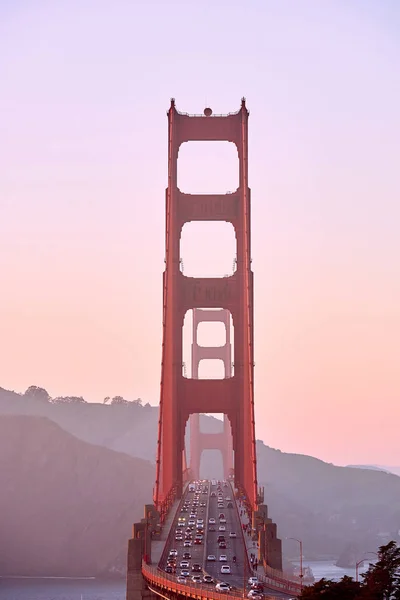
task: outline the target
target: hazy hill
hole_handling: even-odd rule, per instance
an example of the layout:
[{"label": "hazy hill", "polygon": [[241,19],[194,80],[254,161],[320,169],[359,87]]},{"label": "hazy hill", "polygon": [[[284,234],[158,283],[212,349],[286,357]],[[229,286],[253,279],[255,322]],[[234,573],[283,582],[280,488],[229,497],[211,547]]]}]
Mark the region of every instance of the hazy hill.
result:
[{"label": "hazy hill", "polygon": [[[280,537],[300,537],[304,543],[304,552],[309,557],[338,556],[349,543],[355,544],[363,552],[374,548],[390,539],[397,539],[400,528],[400,477],[374,469],[337,467],[308,456],[284,453],[257,442],[259,484],[265,486],[265,495],[270,511],[270,515],[278,524]],[[105,405],[83,403],[53,403],[8,392],[0,389],[0,413],[45,415],[82,440],[94,443],[138,457],[154,461],[157,435],[158,409],[150,406],[143,407],[137,404]],[[203,475],[221,477],[221,461],[219,455],[208,450],[202,463]],[[202,415],[201,420],[202,429],[209,431],[218,431],[222,424],[216,419]],[[150,477],[147,495],[143,493],[141,503],[151,500],[152,481]],[[283,542],[288,555],[297,554],[292,542]],[[95,498],[96,494],[88,489],[88,494]]]},{"label": "hazy hill", "polygon": [[47,575],[85,575],[98,574],[113,567],[124,568],[127,542],[130,535],[132,523],[143,516],[143,506],[151,497],[155,469],[149,462],[86,443],[68,434],[46,418],[2,416],[0,420],[0,538],[0,574]]}]

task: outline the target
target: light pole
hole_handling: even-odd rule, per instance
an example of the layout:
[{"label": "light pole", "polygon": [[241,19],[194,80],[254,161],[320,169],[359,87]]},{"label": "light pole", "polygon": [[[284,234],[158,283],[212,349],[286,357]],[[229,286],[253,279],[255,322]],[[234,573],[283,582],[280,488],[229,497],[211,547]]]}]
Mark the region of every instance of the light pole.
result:
[{"label": "light pole", "polygon": [[300,547],[300,586],[301,592],[302,594],[303,584],[303,555],[302,544],[302,540],[296,538],[290,537],[289,537],[285,539],[292,540],[293,540],[299,543]]},{"label": "light pole", "polygon": [[[356,582],[360,581],[359,580],[359,566],[366,560],[368,559],[364,558],[356,562]],[[379,557],[378,553],[374,552],[368,552],[365,554],[373,554]]]}]

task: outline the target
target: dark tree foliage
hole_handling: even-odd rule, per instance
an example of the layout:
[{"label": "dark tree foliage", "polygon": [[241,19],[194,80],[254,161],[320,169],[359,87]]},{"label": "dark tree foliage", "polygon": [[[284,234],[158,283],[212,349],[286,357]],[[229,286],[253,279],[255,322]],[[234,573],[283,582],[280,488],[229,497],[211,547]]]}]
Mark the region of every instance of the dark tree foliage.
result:
[{"label": "dark tree foliage", "polygon": [[86,403],[86,402],[83,397],[67,396],[69,397],[58,397],[54,399],[53,403],[58,404],[56,403],[73,404],[82,403]]},{"label": "dark tree foliage", "polygon": [[360,596],[358,596],[360,589],[360,583],[355,582],[351,577],[346,576],[337,582],[330,580],[322,579],[311,586],[304,588],[302,595],[299,597],[309,600],[315,600],[323,597],[326,600],[354,600]]},{"label": "dark tree foliage", "polygon": [[363,580],[362,593],[359,597],[363,600],[400,600],[400,548],[393,540],[386,545],[380,547],[378,553],[378,560],[375,564],[370,566],[369,570],[362,576]]},{"label": "dark tree foliage", "polygon": [[338,582],[322,579],[311,586],[304,588],[302,593],[299,598],[310,600],[316,600],[319,598],[326,600],[400,600],[400,549],[393,540],[386,545],[380,547],[378,553],[378,560],[375,564],[371,564],[367,572],[362,575],[362,582],[356,582],[350,577],[345,576]]},{"label": "dark tree foliage", "polygon": [[36,386],[31,385],[26,391],[25,390],[24,396],[30,399],[33,399],[45,402],[49,402],[51,399],[47,391],[43,388]]}]

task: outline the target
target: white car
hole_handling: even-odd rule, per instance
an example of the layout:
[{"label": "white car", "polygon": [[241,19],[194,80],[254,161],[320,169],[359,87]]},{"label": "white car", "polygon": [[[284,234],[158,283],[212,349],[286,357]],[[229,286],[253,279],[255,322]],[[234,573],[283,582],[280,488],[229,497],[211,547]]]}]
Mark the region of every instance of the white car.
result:
[{"label": "white car", "polygon": [[226,531],[226,527],[224,525],[220,525],[218,529],[220,530],[218,531],[224,532]]},{"label": "white car", "polygon": [[182,561],[181,561],[179,566],[180,566],[181,569],[185,569],[189,568],[189,562],[186,560]]},{"label": "white car", "polygon": [[254,576],[253,576],[248,579],[249,586],[250,585],[254,585],[258,584],[258,578]]},{"label": "white car", "polygon": [[209,524],[215,524],[216,522],[215,518],[210,518],[209,520]]},{"label": "white car", "polygon": [[183,546],[186,547],[190,547],[192,546],[192,542],[188,540],[185,540]]},{"label": "white car", "polygon": [[237,538],[237,536],[236,532],[230,532],[229,537],[232,538]]},{"label": "white car", "polygon": [[231,569],[229,565],[222,565],[220,570],[221,574],[231,574]]},{"label": "white car", "polygon": [[177,582],[182,584],[186,584],[186,578],[180,575],[177,578]]},{"label": "white car", "polygon": [[222,562],[226,562],[227,560],[227,555],[223,555],[223,554],[219,556],[219,561]]},{"label": "white car", "polygon": [[229,592],[231,588],[228,583],[223,582],[219,582],[221,583],[216,584],[215,588],[217,592]]},{"label": "white car", "polygon": [[193,581],[191,582],[198,584],[202,582],[202,580],[201,576],[197,575],[193,576],[191,580]]},{"label": "white car", "polygon": [[169,553],[169,556],[173,557],[172,556],[176,557],[178,553],[176,549],[171,549]]},{"label": "white car", "polygon": [[188,522],[189,527],[190,526],[194,526],[195,525],[195,521],[194,519],[190,519]]},{"label": "white car", "polygon": [[263,594],[260,593],[255,590],[250,590],[247,596],[248,599],[251,600],[259,600],[263,598]]},{"label": "white car", "polygon": [[207,561],[216,561],[216,556],[211,554],[207,556]]}]

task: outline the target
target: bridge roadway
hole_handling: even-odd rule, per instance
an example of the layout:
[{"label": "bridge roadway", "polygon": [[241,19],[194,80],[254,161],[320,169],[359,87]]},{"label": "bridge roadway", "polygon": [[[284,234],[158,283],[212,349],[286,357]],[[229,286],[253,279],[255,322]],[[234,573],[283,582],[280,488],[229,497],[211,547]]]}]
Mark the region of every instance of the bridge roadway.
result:
[{"label": "bridge roadway", "polygon": [[[213,578],[214,582],[206,585],[210,588],[210,592],[215,592],[215,583],[223,581],[229,584],[235,592],[243,596],[243,591],[246,587],[246,597],[249,590],[248,579],[252,574],[246,553],[238,510],[232,487],[228,482],[221,482],[221,487],[223,498],[223,506],[218,507],[218,485],[211,485],[211,481],[205,481],[200,484],[200,492],[190,492],[188,485],[177,509],[159,566],[159,570],[165,571],[170,550],[177,550],[176,565],[176,572],[173,577],[179,582],[186,581],[188,585],[193,586],[192,576],[203,576],[208,573]],[[294,595],[278,591],[265,585],[265,594],[272,594],[265,597],[272,598],[292,598]],[[201,544],[194,544],[198,519],[204,519],[203,540]],[[180,563],[185,560],[189,562],[188,570],[190,574],[183,579],[178,578],[185,569],[180,567]],[[219,548],[218,539],[220,535],[224,535],[226,542],[226,549]],[[229,565],[231,574],[221,574],[221,565]],[[197,563],[201,566],[202,572],[192,571],[192,566]],[[224,514],[225,523],[220,523],[220,514]],[[206,560],[210,556],[215,556],[215,561]],[[222,555],[226,555],[226,561],[219,560]],[[186,533],[193,538],[185,540]],[[187,559],[183,558],[185,553],[191,556]],[[179,526],[179,519],[185,526]],[[237,537],[229,537],[232,532]],[[232,562],[235,555],[237,562]],[[231,502],[232,508],[227,507]],[[198,500],[194,499],[198,493]],[[207,487],[207,492],[202,491]],[[210,523],[210,519],[216,522]],[[224,530],[219,529],[224,526]]]}]

